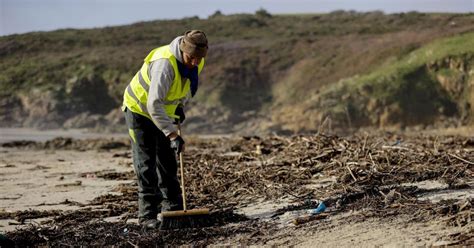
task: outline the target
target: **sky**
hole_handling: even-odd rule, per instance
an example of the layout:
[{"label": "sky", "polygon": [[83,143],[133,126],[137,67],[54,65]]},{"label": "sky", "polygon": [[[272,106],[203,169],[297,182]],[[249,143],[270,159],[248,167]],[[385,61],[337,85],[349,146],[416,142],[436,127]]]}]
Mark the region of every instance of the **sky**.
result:
[{"label": "sky", "polygon": [[378,10],[388,13],[394,13],[414,11],[427,12],[474,13],[474,0],[165,0],[33,0],[0,0],[0,36],[37,31],[49,31],[64,28],[91,28],[129,24],[137,22],[164,19],[179,19],[185,17],[197,16],[205,18],[219,10],[224,14],[247,13],[253,13],[262,8],[272,14],[291,13],[325,13],[337,10],[373,11]]}]

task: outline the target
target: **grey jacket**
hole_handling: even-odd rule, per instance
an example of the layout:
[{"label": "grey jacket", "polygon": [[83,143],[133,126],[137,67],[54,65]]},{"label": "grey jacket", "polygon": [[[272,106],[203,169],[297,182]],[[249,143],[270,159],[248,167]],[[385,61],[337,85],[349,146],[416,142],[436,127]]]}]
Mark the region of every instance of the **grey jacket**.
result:
[{"label": "grey jacket", "polygon": [[[164,100],[174,80],[174,71],[172,66],[168,59],[158,59],[149,64],[148,73],[151,82],[148,94],[147,105],[147,109],[155,125],[166,135],[168,135],[172,132],[177,132],[177,128],[173,125],[173,121],[166,113],[164,107]],[[170,44],[171,51],[178,61],[183,62],[182,55],[179,48],[179,44],[183,36],[179,36],[173,40]],[[186,97],[187,98],[182,99],[180,104],[183,108],[191,97],[191,93],[189,92]],[[182,77],[182,84],[184,84],[187,79]]]}]

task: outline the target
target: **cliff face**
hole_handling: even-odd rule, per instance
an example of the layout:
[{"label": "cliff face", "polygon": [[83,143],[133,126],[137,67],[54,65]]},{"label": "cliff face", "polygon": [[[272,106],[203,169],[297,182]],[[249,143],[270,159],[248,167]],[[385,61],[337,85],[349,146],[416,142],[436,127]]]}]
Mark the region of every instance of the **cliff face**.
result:
[{"label": "cliff face", "polygon": [[[128,26],[86,30],[67,30],[0,37],[0,125],[46,128],[70,127],[105,128],[123,128],[124,122],[120,109],[122,94],[130,79],[139,67],[148,51],[159,45],[168,43],[183,30],[197,28],[205,30],[209,35],[211,46],[197,95],[187,110],[188,121],[186,125],[188,130],[197,133],[241,132],[246,133],[275,132],[290,133],[317,130],[325,126],[341,130],[368,126],[381,127],[431,126],[441,122],[468,124],[473,122],[473,44],[469,41],[474,30],[474,15],[430,15],[417,13],[388,15],[378,13],[335,12],[327,15],[280,16],[254,15],[214,16],[204,20],[190,18],[181,20],[140,23]],[[431,43],[448,39],[434,50]],[[430,55],[428,49],[435,51]]]},{"label": "cliff face", "polygon": [[309,118],[305,119],[299,116],[293,116],[291,122],[286,122],[289,118],[279,119],[279,123],[285,123],[287,128],[295,130],[307,128],[318,131],[321,127],[342,130],[348,130],[361,127],[388,127],[403,128],[413,126],[422,127],[471,125],[473,123],[472,100],[473,89],[472,85],[474,45],[473,40],[474,32],[434,42],[415,50],[400,58],[393,60],[379,67],[364,75],[359,75],[343,79],[335,84],[322,87],[303,103],[293,108]]},{"label": "cliff face", "polygon": [[451,56],[439,61],[427,65],[427,69],[436,79],[436,80],[444,90],[452,101],[456,104],[456,111],[460,121],[464,124],[473,123],[474,119],[474,55],[473,53],[469,54],[465,54],[461,56]]},{"label": "cliff face", "polygon": [[[109,94],[108,86],[100,76],[91,73],[90,75],[83,77],[74,76],[66,81],[64,87],[50,89],[32,88],[31,90],[19,91],[13,95],[4,97],[2,101],[2,112],[0,112],[1,124],[9,126],[18,126],[42,128],[77,127],[93,127],[107,123],[107,120],[102,117],[117,107],[117,102]],[[89,121],[85,120],[77,122],[77,118],[84,115],[88,116]]]},{"label": "cliff face", "polygon": [[[307,131],[315,131],[326,128],[342,131],[363,127],[391,127],[397,128],[471,125],[472,121],[470,109],[472,90],[472,67],[474,50],[473,33],[466,33],[415,46],[400,48],[399,52],[378,60],[375,50],[388,52],[382,48],[394,46],[400,40],[388,38],[376,41],[369,38],[347,42],[347,47],[327,49],[331,55],[312,51],[313,47],[327,48],[331,43],[323,38],[317,43],[312,43],[304,48],[310,55],[290,65],[282,71],[272,72],[272,64],[260,65],[266,60],[262,57],[253,69],[241,74],[231,95],[221,102],[233,102],[233,111],[216,114],[215,122],[234,120],[236,130],[252,130],[289,133]],[[246,76],[257,78],[267,77],[267,81],[247,80]],[[363,43],[378,44],[368,48]],[[421,37],[413,36],[414,40]],[[338,61],[337,56],[343,57]]]}]

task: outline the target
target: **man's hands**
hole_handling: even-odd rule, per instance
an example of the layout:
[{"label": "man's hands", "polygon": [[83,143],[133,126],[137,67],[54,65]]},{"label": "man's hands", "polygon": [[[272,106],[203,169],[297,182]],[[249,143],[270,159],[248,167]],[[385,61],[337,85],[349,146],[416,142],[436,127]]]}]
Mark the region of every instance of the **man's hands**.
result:
[{"label": "man's hands", "polygon": [[[175,133],[171,133],[168,137],[170,138],[170,144],[171,148],[175,150],[176,153],[178,154],[184,151],[185,149],[185,144],[184,140],[180,136]],[[172,137],[173,136],[175,137]]]},{"label": "man's hands", "polygon": [[[179,154],[185,150],[185,143],[181,136],[178,134],[174,132],[173,132],[168,135],[168,137],[170,140],[170,144],[171,148],[175,150],[176,154]],[[184,111],[182,106],[178,106],[175,111],[175,115],[179,116],[179,119],[174,119],[174,124],[178,124],[178,129],[180,128],[180,124],[185,120],[185,116]]]},{"label": "man's hands", "polygon": [[183,108],[180,106],[178,106],[175,111],[175,115],[179,116],[179,119],[174,119],[174,124],[183,123],[185,119],[185,116]]}]

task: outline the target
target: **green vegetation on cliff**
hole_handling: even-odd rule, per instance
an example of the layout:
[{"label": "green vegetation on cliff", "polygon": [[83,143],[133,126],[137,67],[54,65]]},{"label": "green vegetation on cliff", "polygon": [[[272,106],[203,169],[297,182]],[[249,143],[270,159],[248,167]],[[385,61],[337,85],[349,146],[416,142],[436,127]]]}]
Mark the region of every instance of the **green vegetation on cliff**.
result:
[{"label": "green vegetation on cliff", "polygon": [[[440,118],[459,115],[461,121],[468,122],[472,120],[474,113],[470,106],[474,105],[474,88],[472,87],[474,67],[474,32],[437,40],[422,47],[390,63],[383,65],[367,74],[345,79],[336,84],[329,87],[317,98],[320,102],[312,104],[327,110],[326,114],[348,124],[365,125],[377,125],[381,126],[394,125],[403,126],[420,124],[425,125],[430,125],[436,122]],[[322,104],[324,99],[341,99],[329,104]],[[347,123],[353,120],[357,123]]]}]

